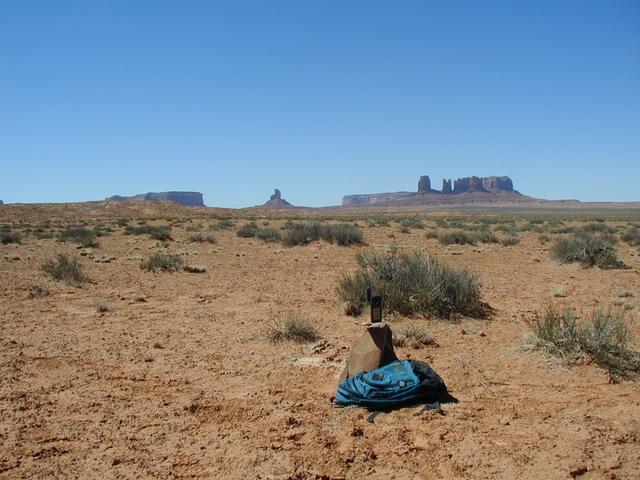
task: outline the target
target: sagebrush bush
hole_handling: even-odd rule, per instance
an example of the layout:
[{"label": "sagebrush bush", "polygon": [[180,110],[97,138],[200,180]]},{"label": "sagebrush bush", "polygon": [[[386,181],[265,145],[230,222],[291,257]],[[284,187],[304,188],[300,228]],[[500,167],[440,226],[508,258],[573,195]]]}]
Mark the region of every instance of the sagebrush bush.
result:
[{"label": "sagebrush bush", "polygon": [[274,228],[265,228],[263,229],[259,229],[256,234],[256,237],[261,240],[268,243],[281,241],[281,234],[279,230]]},{"label": "sagebrush bush", "polygon": [[407,217],[402,220],[400,225],[405,228],[408,229],[424,229],[425,227],[423,221],[418,217]]},{"label": "sagebrush bush", "polygon": [[188,242],[193,243],[208,243],[215,244],[216,242],[216,238],[212,235],[206,235],[200,233],[189,235]]},{"label": "sagebrush bush", "polygon": [[500,244],[504,246],[513,246],[518,244],[520,240],[517,236],[510,236],[500,239]]},{"label": "sagebrush bush", "polygon": [[125,234],[131,235],[135,235],[148,234],[151,238],[162,241],[166,241],[171,240],[171,225],[165,225],[153,226],[151,225],[142,224],[138,227],[130,226],[125,226]]},{"label": "sagebrush bush", "polygon": [[471,245],[475,245],[475,240],[474,236],[467,233],[463,231],[458,230],[458,231],[449,232],[440,234],[438,238],[439,242],[444,245],[449,245],[456,244],[463,245],[467,244]]},{"label": "sagebrush bush", "polygon": [[155,254],[139,265],[142,270],[154,272],[159,271],[172,273],[180,270],[184,264],[182,257],[174,254]]},{"label": "sagebrush bush", "polygon": [[580,227],[579,230],[588,233],[606,233],[611,234],[615,233],[615,229],[604,223],[590,223]]},{"label": "sagebrush bush", "polygon": [[428,239],[437,239],[439,238],[439,234],[437,230],[429,230],[425,233],[425,237]]},{"label": "sagebrush bush", "polygon": [[373,292],[384,297],[384,309],[388,312],[396,312],[403,315],[413,316],[417,315],[447,317],[454,313],[475,316],[480,316],[485,312],[480,297],[479,282],[475,274],[465,269],[451,267],[436,259],[418,252],[406,253],[392,249],[390,253],[382,254],[367,250],[357,255],[359,269],[351,275],[341,275],[337,289],[339,297],[350,306],[351,313],[361,312],[366,302],[366,288],[371,287]]},{"label": "sagebrush bush", "polygon": [[640,228],[633,226],[631,226],[624,231],[621,238],[631,246],[640,246]]},{"label": "sagebrush bush", "polygon": [[306,317],[298,313],[290,312],[285,315],[285,319],[279,322],[274,322],[266,328],[264,335],[267,340],[271,343],[278,343],[289,340],[299,343],[308,343],[318,340],[320,336],[314,324]]},{"label": "sagebrush bush", "polygon": [[619,259],[613,246],[600,236],[584,232],[578,232],[571,237],[558,239],[551,249],[551,258],[561,263],[578,263],[585,267],[590,267],[597,266],[604,269],[626,268],[625,264]]},{"label": "sagebrush bush", "polygon": [[250,222],[252,223],[247,223],[240,227],[236,232],[238,237],[245,238],[251,238],[255,237],[257,232],[258,232],[259,228],[256,223]]},{"label": "sagebrush bush", "polygon": [[4,231],[0,233],[0,243],[5,244],[3,245],[15,243],[17,244],[21,243],[21,238],[19,235]]},{"label": "sagebrush bush", "polygon": [[320,239],[343,246],[362,243],[363,239],[362,230],[355,225],[343,223],[323,225],[319,223],[293,223],[286,226],[285,232],[282,238],[282,243],[286,246],[305,245],[309,243]]},{"label": "sagebrush bush", "polygon": [[526,320],[536,337],[536,347],[561,358],[570,363],[577,363],[586,358],[610,372],[613,378],[626,378],[640,375],[640,353],[627,348],[632,336],[630,324],[625,317],[624,311],[607,311],[600,309],[593,311],[582,323],[576,310],[566,307],[562,309],[550,304],[543,312],[538,312],[531,318]]},{"label": "sagebrush bush", "polygon": [[211,228],[215,228],[217,230],[224,230],[233,228],[235,224],[232,220],[228,219],[223,219],[218,221],[216,225]]},{"label": "sagebrush bush", "polygon": [[94,230],[83,227],[68,227],[60,232],[59,237],[60,240],[66,242],[73,242],[83,247],[97,247],[99,244],[96,237],[96,233]]},{"label": "sagebrush bush", "polygon": [[74,286],[79,286],[88,281],[88,277],[84,274],[82,265],[77,258],[72,258],[65,254],[57,254],[56,258],[45,263],[41,267],[44,272],[51,276],[54,280],[63,281]]},{"label": "sagebrush bush", "polygon": [[321,238],[326,241],[342,246],[346,246],[354,244],[359,244],[363,242],[363,234],[361,229],[357,225],[342,223],[334,224],[324,225],[321,229]]},{"label": "sagebrush bush", "polygon": [[481,228],[471,236],[474,240],[482,243],[498,243],[499,241],[498,237],[490,230],[485,228]]}]

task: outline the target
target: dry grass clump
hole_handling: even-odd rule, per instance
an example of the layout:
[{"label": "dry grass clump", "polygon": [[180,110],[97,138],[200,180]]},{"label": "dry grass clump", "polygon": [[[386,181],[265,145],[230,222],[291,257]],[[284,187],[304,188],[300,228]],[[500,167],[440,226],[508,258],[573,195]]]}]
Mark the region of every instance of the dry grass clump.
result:
[{"label": "dry grass clump", "polygon": [[418,217],[407,217],[402,220],[400,225],[402,226],[400,227],[408,230],[411,229],[422,229],[426,228],[422,220]]},{"label": "dry grass clump", "polygon": [[281,238],[281,234],[279,230],[274,228],[264,228],[258,230],[256,234],[257,238],[267,243],[279,242]]},{"label": "dry grass clump", "polygon": [[216,242],[216,238],[212,235],[205,235],[200,233],[196,233],[189,236],[188,241],[190,243],[208,243],[215,244]]},{"label": "dry grass clump", "polygon": [[473,234],[473,238],[477,241],[483,243],[498,243],[499,241],[498,237],[490,230],[487,228],[481,228]]},{"label": "dry grass clump", "polygon": [[633,226],[631,226],[624,231],[621,237],[623,241],[627,242],[630,246],[640,246],[640,228]]},{"label": "dry grass clump", "polygon": [[535,347],[558,357],[569,363],[578,363],[588,360],[607,370],[614,379],[636,377],[640,372],[640,352],[631,350],[627,347],[631,341],[631,327],[625,316],[624,311],[606,311],[598,309],[591,313],[585,321],[581,321],[576,311],[567,307],[560,309],[550,304],[545,311],[537,313],[527,321],[536,338]]},{"label": "dry grass clump", "polygon": [[211,227],[217,230],[225,230],[233,228],[235,224],[232,220],[228,219],[222,219],[218,221],[216,225]]},{"label": "dry grass clump", "polygon": [[10,232],[4,231],[0,233],[0,243],[4,245],[10,244],[14,243],[19,244],[21,243],[21,238],[18,234],[14,234]]},{"label": "dry grass clump", "polygon": [[247,223],[242,226],[238,229],[236,233],[238,237],[245,238],[251,238],[255,237],[257,232],[258,232],[259,228],[256,223],[252,222],[251,223]]},{"label": "dry grass clump", "polygon": [[87,276],[84,274],[82,266],[78,259],[72,258],[65,254],[57,254],[56,258],[45,263],[41,267],[44,272],[51,276],[54,280],[63,281],[72,286],[80,286],[89,280]]},{"label": "dry grass clump", "polygon": [[308,343],[318,340],[320,336],[314,324],[305,316],[299,313],[294,312],[290,312],[285,315],[285,319],[279,322],[274,322],[266,328],[264,335],[268,342],[275,344],[285,341],[293,341],[299,343]]},{"label": "dry grass clump", "polygon": [[173,254],[155,254],[147,260],[142,262],[139,267],[143,270],[154,272],[158,271],[171,273],[178,271],[183,267],[184,261],[180,256]]},{"label": "dry grass clump", "polygon": [[440,234],[438,238],[439,242],[443,245],[453,245],[451,244],[464,245],[466,244],[471,245],[475,245],[475,240],[474,236],[458,229],[457,231],[449,232]]},{"label": "dry grass clump", "polygon": [[137,227],[127,225],[125,228],[125,234],[130,235],[135,235],[148,234],[152,238],[162,241],[166,241],[171,240],[171,225],[162,225],[156,226],[148,225],[144,224],[144,223]]},{"label": "dry grass clump", "polygon": [[596,266],[603,269],[607,269],[626,268],[625,264],[619,259],[614,247],[605,239],[599,236],[590,233],[578,232],[571,237],[558,239],[551,249],[551,258],[561,263],[578,263],[585,267],[591,267]]},{"label": "dry grass clump", "polygon": [[517,245],[520,241],[518,237],[516,236],[509,236],[501,239],[500,240],[500,244],[504,246],[512,246]]},{"label": "dry grass clump", "polygon": [[67,242],[73,242],[83,247],[97,247],[99,244],[95,230],[80,226],[81,227],[68,227],[61,231],[59,235],[60,241]]},{"label": "dry grass clump", "polygon": [[420,325],[414,324],[410,324],[393,336],[393,340],[394,346],[399,347],[408,346],[412,348],[417,349],[427,345],[437,345],[433,339]]},{"label": "dry grass clump", "polygon": [[481,317],[485,310],[480,298],[479,282],[475,274],[465,269],[451,267],[434,258],[419,252],[405,253],[393,248],[389,253],[381,254],[371,251],[365,251],[356,256],[360,268],[351,275],[341,275],[337,289],[339,297],[349,306],[348,310],[355,314],[361,312],[366,302],[366,288],[371,287],[375,294],[384,296],[384,310],[410,316],[429,316],[448,317],[454,313]]}]

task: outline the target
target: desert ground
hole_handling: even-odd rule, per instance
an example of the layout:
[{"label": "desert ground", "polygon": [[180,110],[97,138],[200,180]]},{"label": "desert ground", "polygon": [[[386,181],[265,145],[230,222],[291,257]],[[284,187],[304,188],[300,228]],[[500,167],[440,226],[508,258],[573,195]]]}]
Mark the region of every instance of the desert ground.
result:
[{"label": "desert ground", "polygon": [[[640,383],[632,379],[613,380],[605,370],[587,362],[572,366],[528,346],[526,319],[552,301],[587,312],[597,307],[621,307],[634,320],[640,307],[640,250],[621,241],[616,251],[629,268],[606,270],[553,262],[548,248],[560,234],[545,230],[551,242],[542,244],[539,232],[520,228],[530,224],[544,229],[551,220],[570,226],[601,220],[614,227],[640,221],[640,211],[600,213],[579,212],[510,214],[437,212],[417,214],[427,228],[403,229],[396,219],[408,214],[383,212],[393,218],[386,224],[371,226],[367,220],[384,214],[184,208],[165,204],[110,204],[102,202],[83,206],[1,206],[0,225],[21,236],[21,241],[0,246],[0,478],[79,478],[352,479],[484,479],[640,479]],[[368,316],[349,317],[335,290],[340,276],[356,270],[356,253],[366,249],[386,250],[394,242],[400,249],[419,250],[478,274],[483,299],[493,310],[488,318],[411,318],[390,314],[386,318],[394,332],[410,324],[421,324],[438,345],[395,347],[398,357],[425,360],[440,374],[459,403],[443,405],[443,415],[431,411],[416,417],[417,407],[395,410],[367,423],[368,411],[357,407],[337,408],[329,404],[352,342],[364,331]],[[340,246],[321,241],[294,247],[238,236],[235,231],[249,221],[279,229],[287,222],[313,219],[360,224],[366,245]],[[435,218],[455,219],[460,215],[464,222],[502,215],[518,228],[518,244],[443,245],[425,233],[438,229]],[[264,332],[291,311],[310,318],[324,343],[268,342]],[[51,279],[40,267],[59,252],[78,257],[90,281],[78,287]],[[207,271],[203,273],[143,271],[140,262],[157,252],[172,252]],[[60,230],[77,224],[108,229],[97,247],[86,249],[58,239]],[[146,235],[125,235],[124,224],[172,225],[170,241],[158,241]],[[215,243],[188,241],[195,232],[215,236]],[[221,219],[231,219],[231,228],[215,229]],[[637,350],[640,326],[633,326]]]}]

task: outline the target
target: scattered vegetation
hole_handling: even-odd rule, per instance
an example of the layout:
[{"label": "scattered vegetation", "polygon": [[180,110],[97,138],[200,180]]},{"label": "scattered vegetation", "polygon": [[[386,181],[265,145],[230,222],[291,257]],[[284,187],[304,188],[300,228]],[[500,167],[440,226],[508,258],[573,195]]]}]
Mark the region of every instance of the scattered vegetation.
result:
[{"label": "scattered vegetation", "polygon": [[167,225],[163,225],[155,226],[143,224],[136,227],[128,225],[125,229],[125,234],[132,235],[137,235],[148,234],[152,238],[157,240],[164,241],[172,240],[171,233],[171,226]]},{"label": "scattered vegetation", "polygon": [[4,245],[9,244],[15,243],[17,244],[21,243],[21,238],[19,235],[4,231],[0,233],[0,243]]},{"label": "scattered vegetation", "polygon": [[314,324],[306,317],[299,313],[289,312],[281,322],[273,322],[268,326],[264,335],[269,342],[274,344],[286,341],[293,341],[299,343],[308,343],[318,340],[320,337]]},{"label": "scattered vegetation", "polygon": [[438,238],[439,242],[443,245],[450,245],[454,244],[463,245],[467,244],[471,245],[475,245],[475,240],[473,236],[461,230],[440,234]]},{"label": "scattered vegetation", "polygon": [[423,221],[418,217],[407,217],[402,220],[400,225],[402,229],[403,227],[408,230],[411,229],[424,229],[425,227]]},{"label": "scattered vegetation", "polygon": [[518,244],[520,240],[517,236],[510,236],[500,239],[500,244],[504,246],[513,246]]},{"label": "scattered vegetation", "polygon": [[320,239],[343,246],[362,243],[363,239],[362,230],[356,225],[344,223],[323,225],[319,223],[294,223],[287,226],[284,234],[282,238],[282,243],[286,246],[305,245],[309,243]]},{"label": "scattered vegetation", "polygon": [[42,265],[42,270],[49,275],[55,280],[59,281],[63,281],[72,286],[80,286],[89,280],[83,271],[82,265],[77,258],[72,258],[65,254],[58,254],[55,259],[47,262]]},{"label": "scattered vegetation", "polygon": [[408,346],[412,348],[417,349],[427,345],[437,345],[431,336],[419,325],[415,324],[411,324],[395,333],[393,339],[394,346],[399,347]]},{"label": "scattered vegetation", "polygon": [[238,229],[236,233],[238,237],[245,238],[251,238],[255,237],[259,229],[259,227],[253,222],[247,223]]},{"label": "scattered vegetation", "polygon": [[626,268],[625,264],[619,259],[615,250],[612,245],[600,236],[584,232],[578,232],[571,237],[558,239],[551,249],[551,258],[561,263],[578,263],[585,267],[591,267],[595,266],[605,269]]},{"label": "scattered vegetation", "polygon": [[640,228],[635,226],[631,226],[624,231],[622,235],[622,240],[626,242],[632,246],[640,246]]},{"label": "scattered vegetation", "polygon": [[577,363],[588,360],[607,370],[614,379],[622,378],[637,377],[640,372],[640,352],[628,349],[631,339],[631,328],[623,311],[612,311],[596,310],[582,323],[576,311],[568,307],[562,309],[550,304],[545,311],[537,313],[527,321],[536,338],[535,347],[561,358],[569,363]]},{"label": "scattered vegetation", "polygon": [[173,254],[155,254],[147,260],[142,262],[139,267],[143,270],[154,272],[158,271],[171,273],[178,271],[183,267],[184,261],[180,256]]},{"label": "scattered vegetation", "polygon": [[72,242],[76,243],[82,247],[97,247],[99,244],[95,230],[80,226],[81,227],[68,227],[61,231],[59,235],[60,241],[67,242]]},{"label": "scattered vegetation", "polygon": [[256,232],[256,237],[261,240],[268,243],[276,242],[280,241],[281,237],[280,231],[274,228],[266,228],[262,229],[259,229],[257,233]]},{"label": "scattered vegetation", "polygon": [[208,243],[215,244],[216,242],[216,238],[212,235],[204,235],[200,233],[189,235],[188,242],[193,243]]},{"label": "scattered vegetation", "polygon": [[381,254],[371,251],[367,251],[357,254],[357,261],[360,268],[353,274],[340,276],[338,287],[338,295],[345,302],[352,313],[360,313],[366,303],[366,288],[371,287],[373,292],[384,297],[384,309],[388,312],[396,312],[403,315],[413,316],[417,315],[447,317],[454,313],[459,313],[464,315],[481,316],[484,312],[483,304],[480,300],[479,282],[475,274],[467,270],[450,267],[436,259],[418,252],[406,253],[393,248],[389,253]]},{"label": "scattered vegetation", "polygon": [[235,224],[232,220],[228,219],[223,219],[218,221],[216,225],[213,227],[217,230],[224,230],[233,228]]}]

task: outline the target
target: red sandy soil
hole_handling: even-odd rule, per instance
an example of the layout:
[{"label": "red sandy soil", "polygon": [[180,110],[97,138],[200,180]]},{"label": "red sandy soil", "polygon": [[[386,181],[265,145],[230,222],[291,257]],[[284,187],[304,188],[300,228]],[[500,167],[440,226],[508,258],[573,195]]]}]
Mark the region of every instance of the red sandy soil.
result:
[{"label": "red sandy soil", "polygon": [[[404,248],[419,248],[452,264],[471,269],[481,277],[483,299],[495,309],[492,319],[429,320],[394,317],[393,330],[417,321],[435,338],[439,347],[397,348],[398,357],[425,360],[437,370],[460,403],[444,405],[444,416],[430,411],[417,417],[415,407],[378,416],[373,424],[367,422],[365,409],[332,407],[329,402],[352,341],[363,332],[366,317],[347,317],[334,292],[339,275],[356,269],[355,253],[366,247],[340,247],[321,242],[290,248],[235,236],[235,229],[211,232],[208,228],[216,220],[199,220],[203,233],[216,235],[217,244],[190,244],[185,227],[175,227],[168,248],[146,236],[125,236],[119,226],[89,256],[79,257],[93,282],[79,289],[49,279],[39,268],[57,252],[79,254],[74,245],[26,235],[21,245],[0,245],[0,478],[123,478],[354,479],[363,478],[640,479],[640,390],[638,382],[611,383],[607,373],[593,365],[569,367],[524,347],[525,318],[554,299],[585,311],[618,303],[620,290],[636,293],[626,299],[631,317],[637,316],[640,283],[638,251],[619,243],[618,253],[631,269],[606,271],[554,264],[534,233],[522,233],[517,246],[491,245],[444,247],[418,229],[403,235],[397,226],[364,228],[369,248],[385,249],[393,240]],[[264,328],[291,310],[313,318],[330,347],[318,353],[309,352],[308,346],[289,342],[273,345],[263,339]],[[0,207],[0,224],[9,220],[67,222],[80,217],[109,223],[120,215],[153,215],[155,209],[79,210],[56,208]],[[206,274],[143,272],[138,258],[160,251],[181,252],[188,263],[206,266]],[[33,299],[29,294],[35,284],[49,293]],[[111,263],[96,263],[90,256],[115,256]],[[174,218],[193,212],[207,211],[174,208]],[[567,298],[553,298],[555,287],[564,289]],[[98,313],[97,305],[105,303],[109,311]],[[270,226],[281,227],[282,220],[271,220]],[[134,301],[137,294],[146,296],[146,302]]]}]

